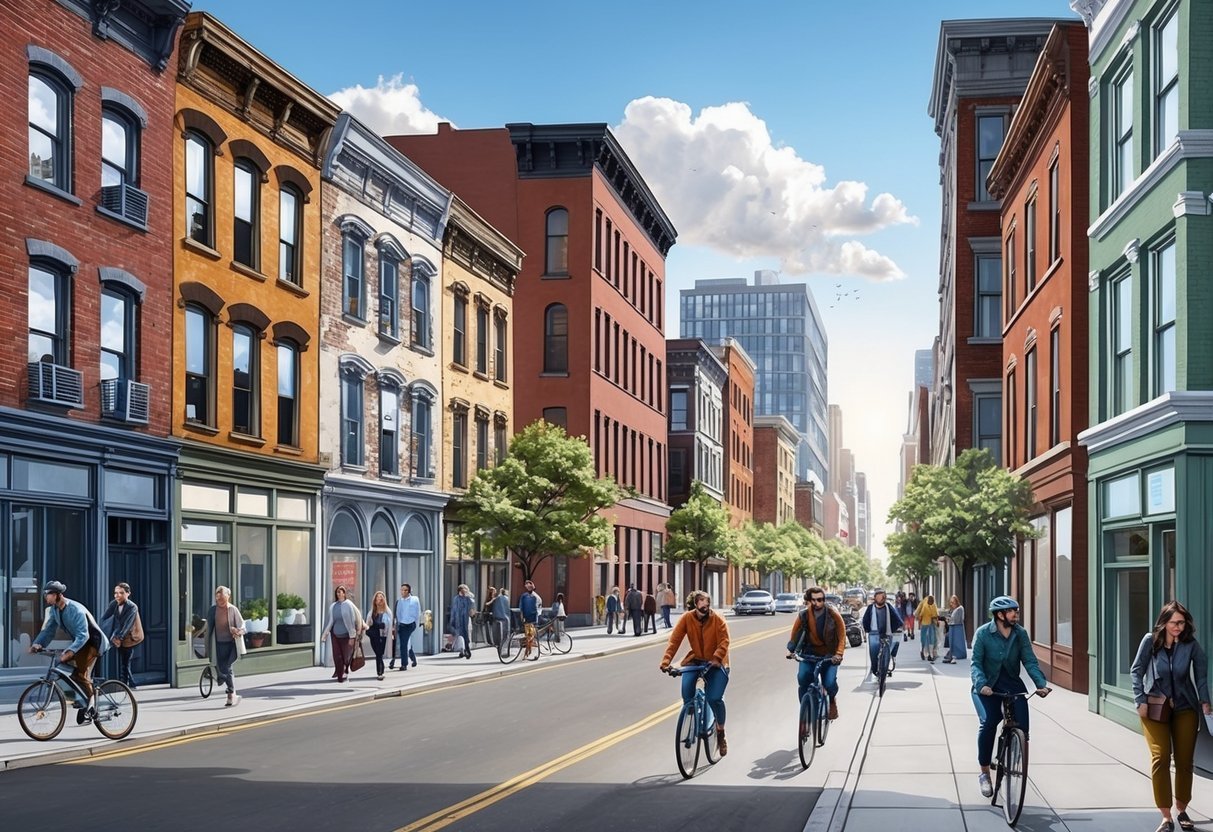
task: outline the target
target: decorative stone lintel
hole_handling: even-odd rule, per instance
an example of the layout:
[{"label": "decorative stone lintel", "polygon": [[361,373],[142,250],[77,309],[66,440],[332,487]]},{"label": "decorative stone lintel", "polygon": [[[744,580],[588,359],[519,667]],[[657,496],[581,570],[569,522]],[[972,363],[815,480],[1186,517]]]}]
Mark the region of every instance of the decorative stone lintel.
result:
[{"label": "decorative stone lintel", "polygon": [[1136,264],[1139,260],[1140,246],[1140,240],[1135,238],[1129,241],[1123,249],[1122,254],[1127,258],[1130,263]]},{"label": "decorative stone lintel", "polygon": [[1101,280],[1101,274],[1099,270],[1091,270],[1088,275],[1088,288],[1090,293],[1094,293],[1100,288]]},{"label": "decorative stone lintel", "polygon": [[1207,216],[1210,212],[1209,201],[1203,191],[1186,191],[1178,194],[1176,201],[1172,207],[1173,215],[1177,218],[1187,215]]}]

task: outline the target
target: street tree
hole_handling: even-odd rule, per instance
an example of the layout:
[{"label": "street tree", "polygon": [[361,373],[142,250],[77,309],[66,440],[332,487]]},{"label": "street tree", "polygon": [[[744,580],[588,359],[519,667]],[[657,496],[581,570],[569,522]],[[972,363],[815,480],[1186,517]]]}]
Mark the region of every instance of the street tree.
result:
[{"label": "street tree", "polygon": [[819,537],[797,522],[787,522],[778,527],[781,534],[785,537],[787,545],[800,557],[791,575],[812,580],[816,583],[824,583],[833,568],[833,563],[826,551],[824,543]]},{"label": "street tree", "polygon": [[457,520],[492,553],[512,553],[524,581],[531,580],[541,562],[555,556],[585,557],[603,549],[613,541],[613,523],[600,512],[617,503],[628,494],[610,478],[597,479],[590,448],[583,438],[568,437],[563,428],[538,420],[515,435],[505,459],[495,467],[480,470],[456,505]]},{"label": "street tree", "polygon": [[938,573],[938,554],[926,548],[922,539],[917,537],[905,542],[901,550],[890,555],[887,567],[888,574],[899,583],[911,583],[918,591],[928,579]]},{"label": "street tree", "polygon": [[690,562],[696,565],[695,586],[704,587],[703,572],[706,561],[716,556],[735,564],[741,562],[742,552],[738,532],[730,527],[729,511],[719,501],[706,492],[701,482],[697,480],[692,483],[691,492],[686,502],[672,512],[667,522],[668,539],[660,558],[667,562]]},{"label": "street tree", "polygon": [[952,466],[918,465],[915,469],[903,495],[890,509],[889,522],[900,521],[903,531],[891,534],[885,541],[889,553],[916,563],[945,557],[952,561],[960,575],[960,586],[971,586],[973,569],[981,565],[1003,566],[1013,553],[1016,535],[1034,539],[1036,534],[1028,518],[1034,500],[1030,484],[997,465],[989,452],[983,449],[970,449],[963,452]]},{"label": "street tree", "polygon": [[867,564],[866,559],[860,550],[848,546],[840,540],[833,538],[825,542],[827,553],[833,563],[833,571],[830,578],[831,582],[844,588],[867,582]]}]

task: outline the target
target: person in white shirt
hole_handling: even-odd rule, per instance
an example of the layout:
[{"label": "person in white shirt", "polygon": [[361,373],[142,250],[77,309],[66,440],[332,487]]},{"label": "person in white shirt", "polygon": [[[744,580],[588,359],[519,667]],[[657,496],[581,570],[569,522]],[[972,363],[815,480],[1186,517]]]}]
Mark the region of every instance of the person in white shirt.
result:
[{"label": "person in white shirt", "polygon": [[[401,663],[400,671],[408,670],[410,663],[414,668],[418,663],[410,640],[419,623],[422,613],[419,599],[412,594],[410,584],[405,583],[400,585],[400,596],[395,603],[396,647]],[[390,669],[394,669],[395,657],[391,662]]]}]

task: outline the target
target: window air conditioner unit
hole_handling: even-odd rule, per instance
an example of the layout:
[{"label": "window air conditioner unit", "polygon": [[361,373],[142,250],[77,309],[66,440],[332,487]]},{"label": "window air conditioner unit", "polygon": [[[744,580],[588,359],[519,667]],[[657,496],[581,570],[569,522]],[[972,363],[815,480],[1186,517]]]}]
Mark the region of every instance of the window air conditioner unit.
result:
[{"label": "window air conditioner unit", "polygon": [[147,225],[149,199],[147,193],[129,184],[109,186],[101,188],[101,203],[104,208],[129,220],[140,225]]},{"label": "window air conditioner unit", "polygon": [[149,422],[150,396],[150,389],[147,384],[126,380],[111,379],[101,381],[101,407],[103,416],[127,422],[145,424]]},{"label": "window air conditioner unit", "polygon": [[28,396],[30,400],[68,407],[83,407],[83,393],[82,374],[68,367],[40,361],[28,363]]}]

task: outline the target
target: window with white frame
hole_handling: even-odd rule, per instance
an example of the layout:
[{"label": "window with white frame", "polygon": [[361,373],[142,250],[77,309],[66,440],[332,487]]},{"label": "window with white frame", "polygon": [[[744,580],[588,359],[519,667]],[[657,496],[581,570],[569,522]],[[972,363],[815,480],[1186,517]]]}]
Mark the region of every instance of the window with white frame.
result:
[{"label": "window with white frame", "polygon": [[1055,263],[1061,256],[1060,242],[1061,230],[1061,200],[1059,170],[1059,159],[1054,159],[1049,168],[1049,264]]},{"label": "window with white frame", "polygon": [[1024,267],[1026,282],[1026,292],[1030,293],[1036,286],[1037,273],[1036,260],[1036,240],[1037,220],[1036,216],[1037,202],[1035,194],[1026,202],[1024,216],[1025,221],[1024,236]]},{"label": "window with white frame", "polygon": [[1124,192],[1132,182],[1135,175],[1133,129],[1134,88],[1132,72],[1129,68],[1113,82],[1111,105],[1112,145],[1111,162],[1111,198],[1114,199]]},{"label": "window with white frame", "polygon": [[1038,383],[1037,368],[1037,349],[1033,346],[1025,354],[1025,461],[1031,461],[1037,454]]},{"label": "window with white frame", "polygon": [[186,349],[185,374],[185,421],[211,425],[211,388],[214,378],[213,319],[208,311],[198,306],[188,305],[185,310],[185,345]]},{"label": "window with white frame", "polygon": [[299,445],[298,433],[299,389],[299,350],[297,345],[291,341],[283,339],[277,345],[277,441],[280,446],[295,447]]},{"label": "window with white frame", "polygon": [[255,271],[258,267],[257,246],[259,235],[259,190],[260,174],[253,162],[244,158],[237,158],[234,164],[233,247],[233,260]]},{"label": "window with white frame", "polygon": [[199,133],[191,131],[185,136],[185,192],[186,233],[189,238],[208,247],[213,246],[213,163],[214,151],[210,141]]},{"label": "window with white frame", "polygon": [[399,338],[399,262],[393,254],[381,247],[379,251],[379,317],[378,330],[379,334],[395,339]]},{"label": "window with white frame", "polygon": [[1176,252],[1175,241],[1171,240],[1156,250],[1152,256],[1153,286],[1153,359],[1152,398],[1176,390],[1176,367],[1177,363],[1176,344]]},{"label": "window with white frame", "polygon": [[412,400],[411,412],[412,430],[411,442],[412,452],[412,477],[416,479],[432,479],[434,475],[431,450],[432,434],[432,411],[435,397],[429,390],[413,385],[410,389]]},{"label": "window with white frame", "polygon": [[279,195],[279,224],[280,228],[279,257],[279,279],[298,286],[302,286],[302,275],[300,241],[302,237],[302,198],[294,186],[282,185]]},{"label": "window with white frame", "polygon": [[28,275],[28,361],[49,363],[64,366],[68,365],[70,348],[69,339],[71,312],[71,285],[67,272],[48,263],[30,264]]},{"label": "window with white frame", "polygon": [[1061,440],[1061,357],[1060,326],[1056,326],[1051,330],[1050,339],[1050,428],[1049,439],[1051,447],[1058,445]]},{"label": "window with white frame", "polygon": [[1132,346],[1133,327],[1132,322],[1132,282],[1129,274],[1125,274],[1112,281],[1111,303],[1112,339],[1112,382],[1110,386],[1112,395],[1112,415],[1122,414],[1134,406],[1135,398],[1132,388],[1133,365]]},{"label": "window with white frame", "polygon": [[466,294],[456,291],[454,298],[453,321],[453,352],[452,359],[454,363],[462,367],[467,367],[467,314],[468,300]]},{"label": "window with white frame", "polygon": [[476,313],[477,328],[476,339],[476,358],[475,371],[486,376],[488,372],[489,336],[489,310],[487,306],[478,303]]},{"label": "window with white frame", "polygon": [[431,343],[430,294],[430,278],[426,271],[415,263],[412,272],[412,326],[411,343],[415,346],[429,349]]},{"label": "window with white frame", "polygon": [[1154,156],[1158,155],[1173,143],[1178,136],[1179,104],[1180,93],[1179,84],[1178,13],[1177,7],[1163,22],[1154,28],[1154,113],[1155,141]]},{"label": "window with white frame", "polygon": [[232,431],[251,436],[261,436],[258,414],[259,394],[258,361],[259,338],[252,328],[243,324],[232,326]]},{"label": "window with white frame", "polygon": [[103,290],[101,296],[100,327],[100,380],[133,380],[136,376],[137,342],[138,338],[137,321],[137,299],[132,293],[114,285],[107,285]]},{"label": "window with white frame", "polygon": [[670,391],[670,431],[684,431],[688,429],[688,392],[684,389],[675,389]]},{"label": "window with white frame", "polygon": [[506,356],[507,344],[507,317],[503,311],[497,310],[494,316],[495,338],[494,372],[496,381],[503,383],[507,381],[507,360]]},{"label": "window with white frame", "polygon": [[976,254],[976,301],[974,336],[980,338],[998,338],[1001,334],[1001,257],[996,254]]}]

